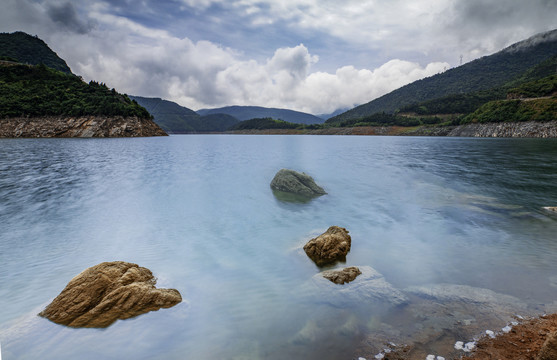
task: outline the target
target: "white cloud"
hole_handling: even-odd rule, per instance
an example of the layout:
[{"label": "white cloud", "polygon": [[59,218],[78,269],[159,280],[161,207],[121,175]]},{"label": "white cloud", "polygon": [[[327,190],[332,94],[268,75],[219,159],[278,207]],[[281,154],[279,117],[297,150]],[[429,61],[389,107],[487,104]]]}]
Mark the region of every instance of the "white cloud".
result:
[{"label": "white cloud", "polygon": [[[557,6],[546,0],[534,0],[529,4],[516,0],[501,3],[495,0],[392,0],[388,1],[334,0],[183,0],[177,10],[195,13],[182,23],[178,14],[158,13],[157,3],[146,0],[141,2],[139,11],[127,3],[114,0],[83,2],[71,2],[64,0],[5,0],[0,19],[0,31],[22,30],[40,36],[69,64],[73,71],[88,80],[93,79],[130,94],[165,98],[194,109],[227,105],[256,105],[289,108],[315,113],[322,113],[367,102],[410,82],[435,74],[457,63],[461,53],[466,61],[494,51],[546,28],[554,22],[551,11]],[[208,23],[197,35],[207,30],[222,36],[223,45],[217,44],[220,38],[213,36],[213,41],[193,40],[188,35],[178,36],[171,30],[181,27],[187,28],[194,19],[196,25]],[[242,53],[253,36],[253,29],[260,29],[267,43],[257,42],[258,55]],[[177,23],[167,28],[162,24],[166,20]],[[342,58],[344,63],[332,63],[331,58]],[[274,37],[274,33],[280,34],[281,30],[287,31],[287,35]],[[135,10],[134,16],[126,16],[126,11]],[[222,30],[222,23],[232,34]],[[249,32],[251,38],[242,37]]]}]

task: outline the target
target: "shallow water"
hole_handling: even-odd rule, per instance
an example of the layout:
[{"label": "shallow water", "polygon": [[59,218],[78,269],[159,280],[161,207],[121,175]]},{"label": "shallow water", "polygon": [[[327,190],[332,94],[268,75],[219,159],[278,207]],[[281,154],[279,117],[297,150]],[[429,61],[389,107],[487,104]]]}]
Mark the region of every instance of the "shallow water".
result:
[{"label": "shallow water", "polygon": [[[319,271],[300,249],[306,241],[335,224],[349,229],[353,244],[345,265],[372,266],[397,288],[435,283],[469,285],[511,295],[541,309],[557,300],[557,218],[543,212],[541,206],[557,206],[557,140],[314,136],[187,135],[162,138],[120,139],[0,139],[0,341],[3,359],[128,359],[350,359],[363,338],[377,329],[376,324],[388,314],[377,304],[366,302],[335,307],[308,294],[307,283]],[[97,263],[114,260],[133,262],[151,269],[158,279],[158,286],[178,289],[186,301],[180,305],[116,323],[107,329],[68,329],[36,316],[77,273]],[[287,203],[276,199],[268,186],[275,173],[283,167],[307,172],[329,193],[308,203]],[[396,326],[408,326],[397,316]]]}]

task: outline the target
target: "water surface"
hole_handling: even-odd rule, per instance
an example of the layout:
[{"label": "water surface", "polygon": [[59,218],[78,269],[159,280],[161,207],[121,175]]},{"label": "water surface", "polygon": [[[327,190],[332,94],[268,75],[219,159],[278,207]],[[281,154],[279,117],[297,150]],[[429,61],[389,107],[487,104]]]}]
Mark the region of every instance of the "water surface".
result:
[{"label": "water surface", "polygon": [[[349,306],[332,306],[306,293],[308,281],[319,271],[300,249],[303,244],[332,225],[344,226],[352,236],[352,249],[343,265],[372,266],[397,288],[436,283],[470,285],[514,296],[539,309],[557,300],[557,219],[544,213],[541,206],[557,206],[557,140],[380,137],[193,135],[134,139],[0,139],[0,342],[4,359],[213,359],[352,359],[355,348],[390,315],[369,301]],[[153,270],[159,286],[179,289],[185,301],[180,305],[116,323],[107,329],[68,329],[36,316],[77,273],[102,261],[125,260]],[[275,198],[268,186],[275,173],[285,167],[309,173],[329,194],[307,203],[286,203]]]}]

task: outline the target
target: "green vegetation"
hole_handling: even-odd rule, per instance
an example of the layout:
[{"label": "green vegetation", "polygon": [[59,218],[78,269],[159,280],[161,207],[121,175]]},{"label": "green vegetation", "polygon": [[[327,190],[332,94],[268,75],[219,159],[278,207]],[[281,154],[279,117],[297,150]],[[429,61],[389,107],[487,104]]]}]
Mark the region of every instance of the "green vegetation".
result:
[{"label": "green vegetation", "polygon": [[429,125],[443,123],[442,119],[438,117],[414,117],[383,113],[378,113],[357,119],[349,119],[335,125],[341,127],[364,126],[397,126],[410,127],[422,125]]},{"label": "green vegetation", "polygon": [[[409,84],[379,98],[327,120],[327,124],[339,124],[347,120],[362,119],[377,113],[394,113],[398,111],[413,112],[420,115],[447,113],[469,113],[484,103],[491,100],[505,98],[509,86],[514,87],[518,83],[535,80],[555,73],[555,60],[557,52],[557,40],[551,40],[553,32],[539,35],[528,44],[528,40],[514,45],[495,54],[478,59],[464,65],[424,79]],[[544,41],[535,41],[543,38]]]},{"label": "green vegetation", "polygon": [[418,115],[456,114],[465,114],[473,112],[480,106],[490,101],[504,98],[506,93],[503,89],[499,88],[490,91],[486,91],[464,94],[455,94],[436,99],[431,100],[416,104],[405,106],[400,109],[400,113],[414,113]]},{"label": "green vegetation", "polygon": [[114,89],[109,89],[106,85],[91,81],[88,85],[80,77],[55,70],[42,64],[37,66],[18,65],[0,66],[0,117],[17,117],[22,116],[31,117],[65,115],[70,116],[96,115],[117,116],[137,116],[141,118],[151,118],[147,110],[140,106],[125,95],[120,94]]},{"label": "green vegetation", "polygon": [[16,61],[24,64],[37,65],[42,64],[70,75],[71,71],[65,61],[59,57],[55,52],[50,49],[46,43],[37,37],[29,35],[23,32],[16,32],[14,33],[0,33],[0,56],[5,61]]},{"label": "green vegetation", "polygon": [[529,100],[528,101],[520,100],[502,100],[490,102],[482,106],[473,113],[466,116],[457,122],[460,124],[473,123],[500,122],[513,122],[536,121],[543,122],[548,121],[557,120],[557,98],[553,98]]},{"label": "green vegetation", "polygon": [[530,98],[551,96],[557,92],[557,74],[552,75],[542,79],[525,83],[517,87],[510,89],[508,92],[511,97],[518,98]]},{"label": "green vegetation", "polygon": [[293,123],[280,120],[276,120],[271,118],[256,118],[254,119],[246,120],[238,123],[228,130],[247,130],[254,129],[258,130],[269,129],[302,129],[303,125]]}]

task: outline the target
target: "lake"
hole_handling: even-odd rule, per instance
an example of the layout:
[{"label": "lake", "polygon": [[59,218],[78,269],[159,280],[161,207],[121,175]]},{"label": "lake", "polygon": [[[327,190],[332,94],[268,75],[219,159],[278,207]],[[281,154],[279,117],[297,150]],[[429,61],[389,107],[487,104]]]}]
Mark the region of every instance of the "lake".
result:
[{"label": "lake", "polygon": [[[489,139],[406,137],[187,135],[155,138],[119,139],[0,139],[0,342],[3,359],[332,359],[373,358],[373,335],[385,331],[411,343],[428,320],[406,314],[404,309],[380,306],[371,301],[335,305],[311,293],[311,280],[320,271],[300,247],[333,224],[347,228],[352,236],[352,248],[345,263],[334,266],[371,266],[397,289],[436,284],[452,284],[487,289],[519,299],[533,312],[551,309],[557,299],[557,218],[543,211],[542,206],[557,206],[557,139]],[[177,306],[116,323],[105,329],[71,329],[36,316],[76,274],[102,261],[125,260],[149,268],[158,279],[157,287],[178,289],[185,301]],[[308,173],[329,193],[306,203],[286,203],[274,197],[269,185],[275,173],[283,167]],[[409,296],[409,307],[417,298]]]}]

